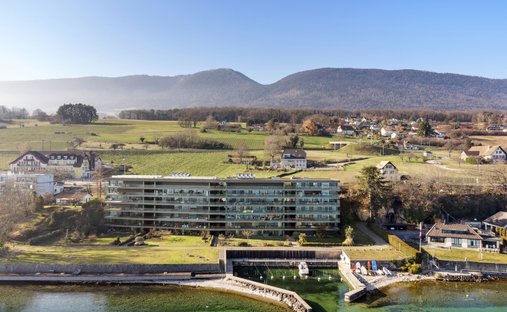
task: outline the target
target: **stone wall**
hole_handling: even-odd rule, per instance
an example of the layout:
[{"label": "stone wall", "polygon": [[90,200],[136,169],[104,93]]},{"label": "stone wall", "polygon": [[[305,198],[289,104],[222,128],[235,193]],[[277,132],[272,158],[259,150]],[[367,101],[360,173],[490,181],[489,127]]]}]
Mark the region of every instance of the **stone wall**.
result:
[{"label": "stone wall", "polygon": [[200,273],[211,273],[216,274],[221,273],[219,264],[154,264],[150,265],[146,264],[0,264],[0,273],[5,274],[25,274],[48,273],[62,273],[71,274],[78,271],[82,274],[118,274],[122,273],[137,274],[173,273],[185,272]]},{"label": "stone wall", "polygon": [[463,270],[474,272],[493,273],[507,273],[507,264],[483,263],[479,262],[461,261],[456,261],[436,260],[436,263],[439,269],[442,270],[456,271],[460,272]]}]

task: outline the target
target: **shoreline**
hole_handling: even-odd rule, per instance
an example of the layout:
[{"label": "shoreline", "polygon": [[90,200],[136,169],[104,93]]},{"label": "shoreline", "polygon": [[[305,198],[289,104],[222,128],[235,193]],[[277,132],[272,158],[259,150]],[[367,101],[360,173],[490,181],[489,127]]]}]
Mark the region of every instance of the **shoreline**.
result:
[{"label": "shoreline", "polygon": [[171,275],[167,274],[147,275],[129,275],[125,274],[107,275],[80,275],[58,274],[41,274],[39,275],[0,275],[0,285],[30,284],[45,285],[71,284],[78,285],[169,285],[210,289],[217,291],[243,296],[270,303],[286,307],[291,310],[297,312],[311,312],[312,308],[296,293],[288,290],[268,285],[261,284],[248,280],[232,276],[218,275],[216,274],[197,277],[193,277],[189,274],[181,274]]}]

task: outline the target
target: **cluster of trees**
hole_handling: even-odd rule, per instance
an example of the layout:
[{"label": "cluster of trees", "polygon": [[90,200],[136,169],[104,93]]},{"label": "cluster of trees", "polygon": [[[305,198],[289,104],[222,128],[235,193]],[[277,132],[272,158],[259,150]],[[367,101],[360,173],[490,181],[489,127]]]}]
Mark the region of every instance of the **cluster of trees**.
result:
[{"label": "cluster of trees", "polygon": [[346,221],[358,217],[362,219],[393,216],[394,219],[401,219],[411,223],[426,222],[431,223],[436,219],[442,219],[450,221],[454,221],[466,218],[475,218],[482,220],[503,209],[507,206],[507,176],[504,168],[502,168],[491,174],[491,184],[484,186],[451,185],[437,180],[413,181],[406,181],[394,185],[383,179],[376,167],[371,166],[362,169],[358,178],[359,183],[355,186],[348,188],[347,193],[342,200],[342,218]]},{"label": "cluster of trees", "polygon": [[79,103],[77,104],[65,104],[59,107],[56,114],[56,117],[58,121],[64,124],[87,124],[92,122],[98,119],[97,111],[94,107],[89,105]]},{"label": "cluster of trees", "polygon": [[160,139],[158,144],[163,148],[184,148],[207,149],[231,149],[230,145],[215,140],[204,138],[199,137],[194,131],[183,131],[170,136],[165,136]]},{"label": "cluster of trees", "polygon": [[308,116],[320,114],[330,117],[352,117],[378,119],[389,119],[394,118],[402,120],[415,120],[422,118],[440,122],[452,121],[457,122],[471,122],[480,119],[480,120],[497,121],[502,118],[503,114],[498,112],[452,112],[420,110],[377,110],[373,109],[353,110],[329,110],[307,109],[281,109],[259,108],[210,107],[202,107],[198,108],[191,108],[160,110],[125,110],[120,112],[119,117],[123,119],[152,120],[175,120],[204,121],[209,116],[213,116],[214,119],[221,121],[229,121],[246,122],[249,124],[254,124],[265,123],[271,120],[286,123],[302,123]]},{"label": "cluster of trees", "polygon": [[21,119],[28,119],[30,116],[29,112],[24,108],[16,108],[18,107],[9,108],[0,105],[0,120]]},{"label": "cluster of trees", "polygon": [[28,190],[20,188],[8,183],[1,191],[2,200],[0,202],[0,219],[2,223],[0,227],[0,250],[3,249],[6,240],[16,224],[34,212],[37,205],[36,197]]}]

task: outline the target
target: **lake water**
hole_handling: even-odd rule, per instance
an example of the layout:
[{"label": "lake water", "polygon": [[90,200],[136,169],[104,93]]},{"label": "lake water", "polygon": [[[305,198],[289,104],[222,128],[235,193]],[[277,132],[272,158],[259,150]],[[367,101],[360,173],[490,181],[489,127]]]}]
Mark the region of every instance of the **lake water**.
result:
[{"label": "lake water", "polygon": [[399,283],[386,288],[377,294],[371,295],[356,303],[348,304],[343,302],[344,295],[349,289],[339,276],[338,269],[310,269],[311,276],[306,279],[299,279],[297,268],[269,268],[260,266],[252,267],[235,268],[235,272],[241,277],[247,278],[279,287],[289,289],[298,293],[312,306],[315,312],[325,312],[346,311],[350,312],[371,311],[379,312],[412,311],[464,311],[503,312],[507,311],[507,280],[479,283],[454,283],[431,281],[423,281],[411,283]]},{"label": "lake water", "polygon": [[173,312],[195,312],[200,311],[223,312],[241,312],[245,311],[260,312],[287,312],[290,310],[284,306],[260,301],[250,298],[222,292],[198,288],[170,285],[127,285],[105,286],[61,285],[54,286],[40,285],[18,285],[12,286],[0,285],[0,312],[43,312],[121,312],[160,312],[164,311]]},{"label": "lake water", "polygon": [[[214,311],[237,312],[288,312],[288,309],[282,306],[233,294],[198,288],[169,285],[121,285],[101,286],[79,285],[0,285],[0,312],[36,312],[40,311],[103,312],[145,312],[171,311],[182,312]],[[313,276],[303,280],[297,277],[297,270],[285,269],[271,269],[263,271],[259,268],[258,272],[247,270],[239,270],[240,275],[248,276],[254,280],[266,282],[273,285],[297,291],[313,307],[315,312],[332,311],[362,312],[367,311],[380,312],[425,311],[431,312],[442,311],[471,311],[492,312],[507,311],[507,281],[499,281],[484,283],[449,283],[430,281],[397,284],[382,290],[382,293],[370,296],[361,302],[350,304],[343,303],[343,296],[348,290],[347,286],[341,282],[336,270],[312,270]],[[259,274],[264,274],[262,281]]]}]

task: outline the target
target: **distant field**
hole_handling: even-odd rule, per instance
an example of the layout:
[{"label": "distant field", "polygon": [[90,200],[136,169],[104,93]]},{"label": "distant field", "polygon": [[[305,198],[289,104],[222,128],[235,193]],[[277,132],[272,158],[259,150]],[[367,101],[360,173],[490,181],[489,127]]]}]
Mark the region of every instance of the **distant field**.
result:
[{"label": "distant field", "polygon": [[[231,152],[215,151],[171,152],[167,153],[153,152],[155,153],[128,151],[109,151],[100,153],[101,160],[106,163],[112,163],[117,165],[124,164],[132,167],[129,173],[134,174],[157,175],[169,175],[174,172],[183,172],[192,174],[194,176],[212,176],[225,177],[247,172],[246,165],[242,164],[231,164],[227,163],[227,155]],[[264,177],[271,176],[281,173],[276,171],[257,171],[249,170],[250,173],[254,173],[259,177]]]},{"label": "distant field", "polygon": [[[225,177],[247,172],[252,173],[259,177],[268,177],[278,175],[281,171],[254,170],[243,165],[225,163],[227,154],[231,154],[233,150],[183,150],[179,152],[174,150],[163,150],[156,144],[141,144],[141,136],[147,142],[183,131],[195,131],[197,135],[225,143],[233,147],[240,142],[245,142],[253,155],[264,160],[269,160],[263,151],[266,134],[259,132],[248,133],[245,129],[240,133],[223,132],[212,130],[206,133],[201,133],[196,129],[181,128],[176,121],[105,120],[89,125],[77,125],[65,126],[27,120],[19,120],[9,124],[8,129],[0,129],[0,170],[8,170],[8,163],[17,157],[21,151],[30,148],[37,150],[66,150],[69,142],[76,136],[87,141],[79,148],[99,150],[103,162],[117,165],[126,164],[133,167],[129,173],[138,174],[154,174],[167,175],[173,172],[187,172],[193,175],[209,175]],[[450,159],[447,150],[431,146],[426,148],[432,151],[438,162],[434,164],[423,163],[421,158],[409,162],[405,157],[403,161],[396,150],[382,150],[378,147],[350,144],[341,150],[333,151],[327,143],[334,141],[360,142],[362,139],[315,137],[302,136],[309,160],[331,163],[352,161],[349,163],[335,167],[311,169],[295,174],[298,177],[338,179],[345,183],[353,183],[362,167],[366,166],[374,166],[383,160],[390,160],[397,166],[401,174],[416,178],[430,178],[450,183],[467,184],[488,184],[490,174],[498,166],[486,165],[479,166],[466,164],[459,160],[460,151],[452,151]],[[500,144],[507,147],[507,136],[482,136],[473,137],[474,141],[484,144]],[[110,148],[112,143],[120,143],[127,144],[123,150],[114,151]],[[412,153],[421,155],[420,150]]]},{"label": "distant field", "polygon": [[[147,142],[154,141],[158,138],[184,131],[195,131],[197,135],[229,144],[233,147],[240,142],[245,142],[250,149],[263,149],[266,134],[259,132],[250,133],[243,129],[240,133],[211,130],[206,133],[200,133],[199,128],[181,128],[176,121],[158,121],[124,120],[110,119],[112,120],[102,120],[89,125],[71,125],[65,126],[58,124],[50,124],[46,122],[38,122],[31,120],[16,120],[5,129],[0,129],[0,135],[2,139],[0,143],[0,150],[7,150],[12,151],[26,149],[26,145],[35,150],[50,150],[67,150],[68,142],[77,136],[87,141],[82,147],[109,149],[111,143],[140,144],[142,136]],[[306,148],[329,148],[328,143],[332,139],[324,137],[302,137]]]},{"label": "distant field", "polygon": [[507,147],[507,135],[505,136],[471,136],[472,141],[476,143],[480,143],[483,145],[499,145],[503,147],[505,150]]}]

